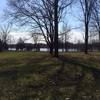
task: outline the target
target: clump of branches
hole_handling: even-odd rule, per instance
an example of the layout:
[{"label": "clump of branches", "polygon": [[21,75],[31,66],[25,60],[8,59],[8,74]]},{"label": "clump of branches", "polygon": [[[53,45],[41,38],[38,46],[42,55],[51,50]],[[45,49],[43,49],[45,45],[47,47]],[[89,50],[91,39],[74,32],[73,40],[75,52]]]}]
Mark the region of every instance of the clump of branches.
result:
[{"label": "clump of branches", "polygon": [[[68,1],[64,0],[15,0],[17,1],[12,0],[8,0],[8,6],[11,8],[7,11],[10,18],[12,18],[13,22],[18,23],[23,26],[24,25],[25,27],[25,25],[29,27],[29,26],[33,28],[39,27],[38,28],[40,29],[43,36],[47,44],[50,49],[50,54],[53,54],[53,49],[57,47],[54,46],[58,44],[54,42],[56,41],[54,40],[58,39],[58,34],[57,36],[58,32],[54,30],[58,30],[58,24],[61,20],[63,16],[67,9],[66,8],[70,6],[73,2],[75,0],[66,0]],[[57,34],[55,34],[56,32]],[[55,3],[56,2],[58,3]]]},{"label": "clump of branches", "polygon": [[8,43],[10,42],[11,38],[10,31],[11,33],[12,24],[6,24],[8,25],[1,26],[0,29],[0,41],[1,47],[0,47],[2,52],[2,50],[7,50],[8,48]]}]

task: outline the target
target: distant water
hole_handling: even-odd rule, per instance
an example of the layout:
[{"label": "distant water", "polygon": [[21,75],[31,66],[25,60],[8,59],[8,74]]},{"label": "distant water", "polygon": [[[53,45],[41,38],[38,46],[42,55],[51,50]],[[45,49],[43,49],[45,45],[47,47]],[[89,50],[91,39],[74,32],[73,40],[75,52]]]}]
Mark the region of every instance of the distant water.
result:
[{"label": "distant water", "polygon": [[[47,48],[40,48],[40,51],[45,52],[49,51],[49,49]],[[76,49],[68,49],[69,52],[76,52],[78,50]],[[12,51],[16,51],[16,48],[10,48],[7,50]],[[59,49],[59,52],[65,52],[65,49]],[[34,51],[34,50],[35,49],[31,50]]]},{"label": "distant water", "polygon": [[7,50],[12,51],[16,51],[16,48],[10,48]]}]

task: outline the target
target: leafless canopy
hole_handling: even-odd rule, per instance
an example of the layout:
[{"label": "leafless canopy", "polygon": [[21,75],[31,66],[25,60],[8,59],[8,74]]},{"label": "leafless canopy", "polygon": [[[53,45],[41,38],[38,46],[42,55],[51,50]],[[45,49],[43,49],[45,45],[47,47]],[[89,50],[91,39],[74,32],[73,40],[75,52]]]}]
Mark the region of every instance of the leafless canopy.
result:
[{"label": "leafless canopy", "polygon": [[92,14],[95,7],[96,1],[98,0],[79,0],[82,10],[84,18],[84,22],[85,34],[85,52],[87,55],[88,51],[88,44],[89,30],[89,26]]},{"label": "leafless canopy", "polygon": [[12,24],[6,24],[8,25],[1,26],[0,29],[0,39],[2,42],[7,44],[10,40],[11,38],[10,31],[11,33]]},{"label": "leafless canopy", "polygon": [[[54,41],[54,19],[55,21],[54,16],[55,6],[54,1],[56,0],[15,0],[17,1],[13,0],[8,0],[8,5],[10,8],[8,11],[9,17],[13,19],[13,22],[18,23],[20,23],[22,25],[28,25],[28,27],[30,26],[32,28],[38,28],[41,30],[43,37],[44,35],[45,40],[49,47],[51,46],[51,45]],[[74,0],[58,0],[58,7],[57,12],[58,18],[58,22],[60,22],[62,18],[64,13],[65,13],[67,7],[72,4]]]}]

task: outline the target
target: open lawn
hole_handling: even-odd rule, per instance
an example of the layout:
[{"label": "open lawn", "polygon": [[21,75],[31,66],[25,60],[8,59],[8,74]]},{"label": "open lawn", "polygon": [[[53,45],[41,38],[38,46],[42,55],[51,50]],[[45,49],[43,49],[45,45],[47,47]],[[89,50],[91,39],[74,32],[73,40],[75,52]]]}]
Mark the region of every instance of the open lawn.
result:
[{"label": "open lawn", "polygon": [[31,52],[3,52],[5,53],[0,53],[0,100],[100,100],[100,53],[91,53],[87,55],[83,53],[66,53],[60,54],[60,56],[58,59],[51,56],[47,53]]}]

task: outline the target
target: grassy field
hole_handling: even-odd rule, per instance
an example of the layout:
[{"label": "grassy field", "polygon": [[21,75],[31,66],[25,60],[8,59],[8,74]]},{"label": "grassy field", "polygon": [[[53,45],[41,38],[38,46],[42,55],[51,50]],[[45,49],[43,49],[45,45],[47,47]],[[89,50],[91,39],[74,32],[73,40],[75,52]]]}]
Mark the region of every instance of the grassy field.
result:
[{"label": "grassy field", "polygon": [[5,53],[0,53],[0,100],[100,100],[100,53],[91,53],[87,55],[86,55],[82,53],[66,53],[60,54],[60,56],[58,59],[51,56],[47,53],[29,52],[3,52]]}]

